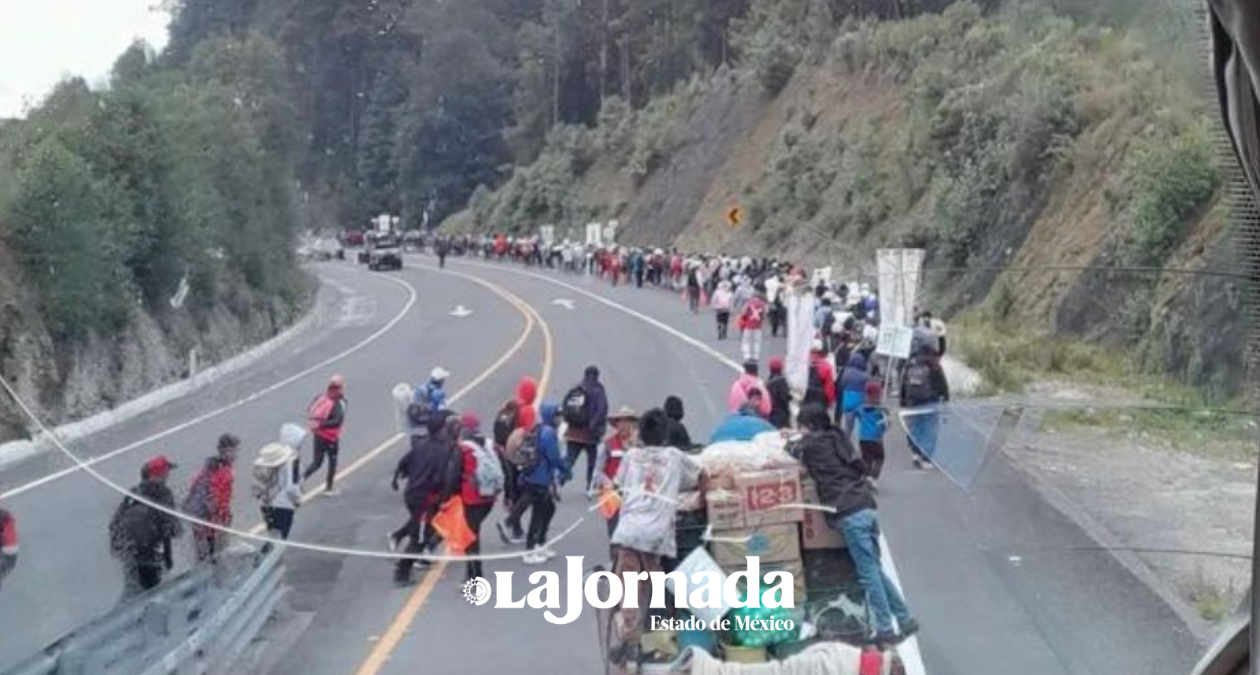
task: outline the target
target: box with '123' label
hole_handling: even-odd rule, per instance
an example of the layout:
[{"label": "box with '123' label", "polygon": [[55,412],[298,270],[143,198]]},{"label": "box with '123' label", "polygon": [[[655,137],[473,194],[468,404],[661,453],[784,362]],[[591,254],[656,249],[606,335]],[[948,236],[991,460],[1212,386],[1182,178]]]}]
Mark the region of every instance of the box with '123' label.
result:
[{"label": "box with '123' label", "polygon": [[793,469],[754,471],[735,476],[735,491],[740,500],[746,526],[753,527],[758,525],[792,523],[801,521],[803,517],[801,509],[789,506],[803,502],[801,481],[799,471]]}]

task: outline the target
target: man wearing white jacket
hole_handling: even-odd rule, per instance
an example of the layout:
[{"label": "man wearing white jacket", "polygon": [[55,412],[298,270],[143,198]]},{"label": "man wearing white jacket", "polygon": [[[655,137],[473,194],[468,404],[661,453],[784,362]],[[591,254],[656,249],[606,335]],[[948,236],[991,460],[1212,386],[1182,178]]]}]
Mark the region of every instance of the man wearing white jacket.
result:
[{"label": "man wearing white jacket", "polygon": [[[300,461],[296,446],[301,440],[300,435],[296,443],[281,442],[271,443],[262,448],[253,466],[253,494],[259,501],[264,521],[269,531],[287,540],[291,529],[295,512],[302,500]],[[287,436],[290,431],[287,427],[282,433],[282,441],[292,441]]]}]

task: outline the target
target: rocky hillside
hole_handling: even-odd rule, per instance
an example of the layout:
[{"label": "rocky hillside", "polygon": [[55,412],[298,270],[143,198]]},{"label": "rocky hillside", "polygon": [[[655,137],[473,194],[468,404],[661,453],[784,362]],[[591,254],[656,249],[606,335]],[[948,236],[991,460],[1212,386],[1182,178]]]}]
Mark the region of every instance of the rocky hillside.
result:
[{"label": "rocky hillside", "polygon": [[[209,38],[179,60],[137,45],[117,59],[108,88],[91,89],[82,80],[66,80],[25,118],[0,125],[0,370],[46,423],[60,423],[106,409],[187,374],[189,352],[195,349],[203,367],[270,337],[295,320],[309,300],[312,285],[299,268],[294,254],[298,215],[293,187],[297,152],[281,58],[266,38]],[[6,394],[0,397],[0,442],[26,435],[30,427]]]},{"label": "rocky hillside", "polygon": [[[744,58],[633,109],[617,100],[606,101],[595,126],[557,126],[538,160],[520,168],[498,190],[478,189],[466,211],[447,222],[451,229],[529,232],[542,223],[556,223],[576,234],[588,219],[618,218],[624,243],[775,255],[841,268],[848,278],[873,272],[872,252],[881,246],[920,246],[928,250],[928,302],[947,313],[1030,333],[1073,337],[1109,346],[1145,370],[1170,373],[1217,396],[1236,393],[1242,377],[1238,296],[1227,277],[1184,274],[1181,270],[1231,269],[1213,136],[1216,119],[1196,83],[1200,77],[1192,49],[1198,38],[1189,6],[1164,6],[1158,25],[1165,35],[1181,33],[1183,49],[1150,49],[1159,32],[1024,2],[989,10],[965,1],[911,19],[842,17],[833,30],[815,31],[783,14],[793,3],[755,2],[736,37]],[[723,216],[731,206],[742,206],[749,217],[738,227],[727,226]]]}]

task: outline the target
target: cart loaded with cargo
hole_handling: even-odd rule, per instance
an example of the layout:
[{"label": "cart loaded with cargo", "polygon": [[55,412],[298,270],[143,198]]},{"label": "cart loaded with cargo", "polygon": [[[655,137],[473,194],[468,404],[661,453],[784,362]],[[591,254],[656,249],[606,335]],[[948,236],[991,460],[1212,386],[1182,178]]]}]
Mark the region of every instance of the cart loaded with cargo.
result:
[{"label": "cart loaded with cargo", "polygon": [[[667,608],[647,610],[636,663],[629,665],[631,672],[707,675],[743,673],[809,675],[886,675],[905,672],[896,650],[880,651],[872,643],[874,622],[841,535],[825,521],[829,510],[820,504],[818,494],[803,466],[785,450],[787,441],[776,432],[763,434],[751,441],[720,442],[707,446],[694,455],[707,476],[703,491],[681,494],[676,517],[677,558],[665,562],[665,571],[714,572],[722,579],[750,569],[748,557],[755,557],[762,580],[758,591],[765,596],[783,577],[767,577],[773,572],[788,572],[792,580],[794,607],[757,607],[680,609],[672,601]],[[601,619],[601,639],[606,640],[610,623]],[[747,585],[741,577],[738,587],[747,601]]]}]

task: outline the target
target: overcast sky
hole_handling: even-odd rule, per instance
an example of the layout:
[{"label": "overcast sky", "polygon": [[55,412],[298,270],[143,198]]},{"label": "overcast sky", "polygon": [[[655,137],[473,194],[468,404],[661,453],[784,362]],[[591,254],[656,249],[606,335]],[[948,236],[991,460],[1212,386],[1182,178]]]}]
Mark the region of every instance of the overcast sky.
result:
[{"label": "overcast sky", "polygon": [[94,87],[103,83],[115,59],[137,38],[144,39],[157,50],[164,46],[169,15],[158,8],[159,0],[0,0],[0,118],[22,115],[27,104],[37,104],[57,82],[68,76],[83,76]]}]

